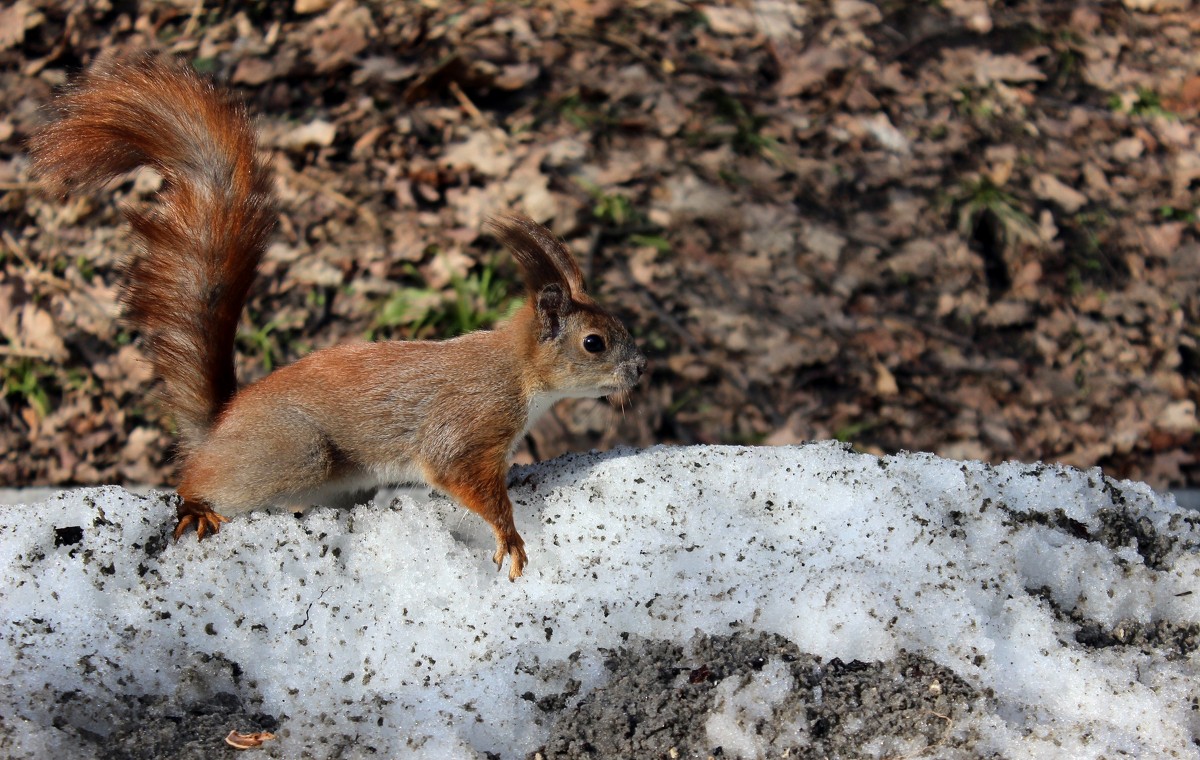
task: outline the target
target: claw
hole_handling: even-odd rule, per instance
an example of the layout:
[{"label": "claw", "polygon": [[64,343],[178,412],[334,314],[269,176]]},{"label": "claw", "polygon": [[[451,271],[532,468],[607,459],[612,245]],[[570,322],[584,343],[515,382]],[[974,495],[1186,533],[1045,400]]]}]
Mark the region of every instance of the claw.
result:
[{"label": "claw", "polygon": [[179,518],[173,533],[173,538],[176,542],[194,523],[196,529],[198,540],[203,540],[207,535],[219,533],[221,524],[230,521],[226,517],[217,513],[206,506],[185,501],[178,509]]},{"label": "claw", "polygon": [[517,578],[522,576],[524,567],[527,562],[527,558],[523,548],[517,548],[510,552],[511,559],[509,577],[510,582],[514,582]]},{"label": "claw", "polygon": [[173,540],[178,541],[195,519],[194,515],[188,514],[179,518],[176,526],[173,532]]},{"label": "claw", "polygon": [[200,522],[197,529],[198,536],[198,540],[202,540],[207,533],[215,534],[219,532],[222,523],[226,523],[230,520],[217,512],[210,511],[200,517]]},{"label": "claw", "polygon": [[509,580],[513,581],[522,576],[524,567],[527,563],[527,556],[523,545],[523,541],[518,535],[506,540],[497,538],[497,549],[493,557],[493,561],[497,566],[497,571],[501,571],[506,557],[510,558]]}]

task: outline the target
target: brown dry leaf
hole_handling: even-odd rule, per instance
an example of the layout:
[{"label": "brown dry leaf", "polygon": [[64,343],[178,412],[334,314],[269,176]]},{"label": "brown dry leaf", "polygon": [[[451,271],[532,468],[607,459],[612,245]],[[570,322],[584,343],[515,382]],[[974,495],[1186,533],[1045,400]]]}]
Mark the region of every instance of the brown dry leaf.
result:
[{"label": "brown dry leaf", "polygon": [[1113,144],[1112,149],[1112,156],[1114,160],[1124,163],[1132,162],[1140,158],[1145,150],[1145,145],[1140,138],[1134,136],[1120,140]]},{"label": "brown dry leaf", "polygon": [[471,168],[485,176],[492,177],[502,177],[508,174],[515,162],[509,142],[504,134],[496,130],[477,130],[472,132],[465,141],[449,146],[443,154],[438,164],[452,169]]},{"label": "brown dry leaf", "polygon": [[1195,402],[1190,399],[1185,399],[1168,404],[1159,415],[1155,422],[1157,428],[1168,432],[1193,433],[1200,430],[1200,422],[1197,418]]},{"label": "brown dry leaf", "polygon": [[322,287],[337,287],[342,284],[344,277],[343,271],[329,262],[318,256],[314,255],[303,258],[292,264],[289,270],[289,275],[296,283]]},{"label": "brown dry leaf", "polygon": [[588,146],[581,140],[571,137],[564,137],[550,143],[544,148],[546,164],[551,167],[560,167],[581,162],[588,154]]},{"label": "brown dry leaf", "polygon": [[734,206],[733,198],[728,191],[721,187],[703,181],[695,174],[688,172],[679,172],[666,180],[664,188],[666,192],[665,207],[677,219],[721,216]]},{"label": "brown dry leaf", "polygon": [[950,459],[972,461],[988,461],[987,449],[978,440],[966,440],[964,441],[955,441],[939,445],[934,449],[937,455]]},{"label": "brown dry leaf", "polygon": [[1164,224],[1145,227],[1142,231],[1146,250],[1151,256],[1161,259],[1168,259],[1172,253],[1179,249],[1182,242],[1182,237],[1187,225],[1183,222],[1170,222]]},{"label": "brown dry leaf", "polygon": [[986,172],[990,180],[996,185],[1001,187],[1007,184],[1012,175],[1019,154],[1015,145],[1005,144],[1003,145],[991,146],[986,149],[984,155],[988,165]]},{"label": "brown dry leaf", "polygon": [[633,251],[629,260],[630,273],[634,280],[640,284],[647,286],[651,285],[655,279],[665,268],[655,261],[659,254],[659,249],[652,246],[640,246]]},{"label": "brown dry leaf", "polygon": [[367,55],[358,61],[358,67],[352,75],[352,84],[359,85],[369,82],[396,82],[410,79],[421,70],[417,63],[402,63],[393,57],[387,56]]},{"label": "brown dry leaf", "polygon": [[1141,475],[1151,486],[1159,490],[1165,490],[1172,485],[1188,482],[1183,470],[1183,465],[1190,465],[1196,462],[1196,456],[1183,448],[1174,448],[1155,455],[1151,461],[1150,468]]},{"label": "brown dry leaf", "polygon": [[678,99],[667,90],[658,95],[652,110],[652,117],[658,134],[664,137],[670,137],[676,135],[688,122],[692,115],[690,110],[683,107]]},{"label": "brown dry leaf", "polygon": [[20,310],[16,307],[15,298],[18,291],[16,287],[6,284],[0,284],[0,335],[11,343],[20,343],[19,333],[20,315]]},{"label": "brown dry leaf", "polygon": [[742,248],[752,256],[777,263],[794,258],[797,252],[797,229],[800,225],[799,217],[791,207],[772,204],[761,204],[755,203],[744,206],[741,215],[745,224],[740,240]]},{"label": "brown dry leaf", "polygon": [[493,84],[503,90],[519,90],[533,83],[541,75],[541,68],[536,64],[528,63],[511,64],[503,66],[493,80]]},{"label": "brown dry leaf", "polygon": [[854,52],[845,48],[833,48],[819,44],[815,44],[799,56],[790,55],[783,57],[783,73],[777,85],[777,94],[782,97],[792,97],[821,88],[831,74],[850,68],[854,59]]},{"label": "brown dry leaf", "polygon": [[133,345],[125,345],[115,355],[95,365],[93,370],[97,378],[103,381],[108,392],[118,398],[139,391],[149,385],[153,377],[153,367],[140,349]]},{"label": "brown dry leaf", "polygon": [[253,57],[242,58],[238,64],[231,78],[233,83],[258,86],[278,76],[281,72],[279,68],[279,58],[269,60]]},{"label": "brown dry leaf", "polygon": [[711,375],[711,367],[693,355],[685,351],[680,353],[673,354],[668,358],[667,363],[672,372],[692,383],[700,382]]},{"label": "brown dry leaf", "polygon": [[280,147],[290,150],[302,150],[312,145],[326,147],[332,144],[336,135],[337,129],[336,124],[319,119],[304,125],[298,126],[277,137],[275,144]]},{"label": "brown dry leaf", "polygon": [[235,730],[231,730],[224,740],[230,746],[239,750],[245,750],[259,747],[265,742],[276,738],[273,733],[267,732],[242,733]]},{"label": "brown dry leaf", "polygon": [[780,446],[798,444],[810,439],[811,435],[804,435],[811,429],[802,411],[798,410],[791,413],[784,424],[768,435],[764,441],[765,446]]},{"label": "brown dry leaf", "polygon": [[915,239],[909,241],[894,255],[885,261],[887,268],[894,273],[916,277],[925,277],[936,271],[937,262],[945,256],[944,248],[937,241],[924,239]]},{"label": "brown dry leaf", "polygon": [[826,363],[836,357],[839,349],[837,341],[817,330],[808,330],[793,332],[771,326],[754,338],[755,351],[761,351],[748,366],[747,375],[759,382],[768,382],[784,373],[793,371],[798,368]]},{"label": "brown dry leaf", "polygon": [[1200,178],[1200,156],[1194,151],[1189,150],[1176,154],[1170,166],[1172,193],[1173,197],[1178,198],[1187,197],[1188,190],[1193,182]]},{"label": "brown dry leaf", "polygon": [[1177,113],[1193,111],[1200,108],[1200,75],[1194,75],[1186,79],[1176,94],[1164,100],[1164,106],[1169,110]]},{"label": "brown dry leaf", "polygon": [[986,34],[993,29],[993,20],[986,0],[942,0],[943,7],[958,18],[963,20],[970,30],[980,34]]},{"label": "brown dry leaf", "polygon": [[879,362],[875,362],[875,392],[882,397],[891,397],[897,395],[899,392],[898,384],[893,374],[886,366]]},{"label": "brown dry leaf", "polygon": [[884,148],[890,152],[903,155],[911,154],[911,144],[907,137],[895,127],[885,113],[877,113],[867,117],[863,117],[858,120],[864,131],[872,136]]},{"label": "brown dry leaf", "polygon": [[753,34],[757,28],[754,12],[750,8],[707,5],[697,8],[705,17],[708,28],[715,34],[727,36],[741,36]]},{"label": "brown dry leaf", "polygon": [[466,254],[459,248],[444,248],[439,255],[433,257],[430,262],[420,269],[429,288],[436,291],[449,287],[455,279],[464,277],[474,264],[474,259]]},{"label": "brown dry leaf", "polygon": [[379,33],[369,8],[358,4],[355,0],[340,0],[323,14],[308,24],[300,33],[307,33],[308,58],[315,64],[318,73],[329,73],[345,65],[368,46],[370,40],[376,37]]},{"label": "brown dry leaf", "polygon": [[295,13],[302,15],[307,15],[322,12],[333,6],[335,0],[295,0],[293,8]]},{"label": "brown dry leaf", "polygon": [[37,11],[25,0],[18,0],[15,4],[5,9],[0,9],[0,52],[19,45],[24,41],[26,32],[35,28],[43,22],[45,17],[41,12]]},{"label": "brown dry leaf", "polygon": [[67,358],[68,352],[52,316],[32,303],[25,303],[20,312],[19,342],[25,348],[41,354],[50,360],[62,361]]},{"label": "brown dry leaf", "polygon": [[1009,300],[1002,300],[991,305],[983,316],[983,323],[991,327],[1005,328],[1027,323],[1032,320],[1033,314],[1029,303],[1023,301]]},{"label": "brown dry leaf", "polygon": [[562,195],[554,192],[549,188],[550,177],[541,170],[541,151],[535,151],[528,156],[517,167],[503,184],[503,195],[509,199],[509,204],[518,207],[527,215],[539,222],[546,223],[552,219],[568,218],[577,205],[573,205]]},{"label": "brown dry leaf", "polygon": [[1036,301],[1040,296],[1039,288],[1043,275],[1043,268],[1040,262],[1036,260],[1027,262],[1016,269],[1012,277],[1010,292],[1014,298]]},{"label": "brown dry leaf", "polygon": [[1191,6],[1193,0],[1123,0],[1123,4],[1130,10],[1141,12],[1157,13],[1161,14],[1185,11]]},{"label": "brown dry leaf", "polygon": [[121,457],[124,462],[131,463],[142,461],[146,458],[151,446],[161,434],[158,430],[150,427],[140,426],[131,431],[126,442],[121,451]]},{"label": "brown dry leaf", "polygon": [[1055,203],[1068,213],[1074,213],[1088,203],[1087,196],[1064,183],[1049,173],[1043,173],[1036,176],[1033,181],[1031,187],[1033,191],[1039,198]]},{"label": "brown dry leaf", "polygon": [[[320,33],[313,38],[309,56],[316,64],[317,71],[321,73],[329,73],[349,63],[355,55],[367,47],[368,41],[361,27],[344,27],[340,26]],[[366,16],[369,20],[369,11],[360,8]]]},{"label": "brown dry leaf", "polygon": [[75,290],[62,300],[58,314],[60,323],[107,341],[112,339],[116,331],[119,308],[116,283],[104,282],[97,278],[90,283],[74,282]]},{"label": "brown dry leaf", "polygon": [[[963,48],[943,51],[943,73],[951,83],[962,84],[972,83],[979,86],[986,86],[1004,82],[1019,83],[1045,80],[1046,76],[1042,71],[1023,58],[1012,54],[995,54],[984,49]],[[1026,51],[1025,56],[1031,55]]]},{"label": "brown dry leaf", "polygon": [[485,187],[449,188],[445,194],[447,204],[454,209],[454,220],[465,229],[480,230],[488,218],[509,206],[507,195],[503,187],[493,183]]},{"label": "brown dry leaf", "polygon": [[854,21],[863,26],[878,24],[882,19],[882,14],[877,3],[866,2],[865,0],[833,0],[833,12],[835,17],[844,21]]},{"label": "brown dry leaf", "polygon": [[656,157],[652,154],[654,143],[650,142],[637,152],[616,150],[610,152],[606,160],[599,164],[591,164],[583,168],[584,178],[590,183],[603,187],[627,183],[644,173],[647,163],[654,163]]}]

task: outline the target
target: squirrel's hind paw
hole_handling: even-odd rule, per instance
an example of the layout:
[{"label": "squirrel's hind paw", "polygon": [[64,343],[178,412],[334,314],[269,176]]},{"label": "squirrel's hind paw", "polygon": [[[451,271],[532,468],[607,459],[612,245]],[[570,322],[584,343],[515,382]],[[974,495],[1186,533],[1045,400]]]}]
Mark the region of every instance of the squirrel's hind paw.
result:
[{"label": "squirrel's hind paw", "polygon": [[217,513],[205,505],[200,503],[184,500],[177,509],[178,521],[173,533],[174,540],[178,541],[183,534],[193,525],[195,525],[198,540],[203,540],[207,535],[218,533],[221,524],[230,521],[226,517]]},{"label": "squirrel's hind paw", "polygon": [[524,547],[524,543],[520,536],[515,533],[506,538],[497,537],[497,549],[493,557],[493,561],[497,566],[497,571],[501,570],[506,557],[510,558],[509,580],[514,581],[523,574],[523,570],[527,562],[527,556]]}]

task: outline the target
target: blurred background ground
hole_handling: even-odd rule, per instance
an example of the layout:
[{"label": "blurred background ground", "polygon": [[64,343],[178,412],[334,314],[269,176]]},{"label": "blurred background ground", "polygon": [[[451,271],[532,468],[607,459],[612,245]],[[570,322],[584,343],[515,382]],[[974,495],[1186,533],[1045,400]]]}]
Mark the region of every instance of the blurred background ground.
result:
[{"label": "blurred background ground", "polygon": [[518,456],[526,461],[582,448],[696,442],[781,443],[838,437],[872,453],[919,449],[961,459],[1057,461],[1176,488],[1199,486],[1196,403],[1200,396],[1200,130],[1200,15],[1189,0],[1093,2],[675,2],[369,2],[318,0],[242,3],[18,0],[0,12],[0,486],[171,482],[170,423],[153,404],[150,378],[135,338],[115,322],[117,265],[130,243],[119,209],[151,202],[160,178],[143,170],[100,196],[49,202],[30,183],[24,144],[56,88],[100,54],[154,48],[175,54],[235,89],[256,114],[282,197],[281,223],[243,323],[240,371],[247,382],[322,345],[365,338],[439,337],[490,324],[521,294],[514,266],[480,230],[487,215],[512,207],[547,223],[577,252],[598,298],[625,319],[651,359],[651,371],[623,413],[595,400],[565,402],[533,430]]}]

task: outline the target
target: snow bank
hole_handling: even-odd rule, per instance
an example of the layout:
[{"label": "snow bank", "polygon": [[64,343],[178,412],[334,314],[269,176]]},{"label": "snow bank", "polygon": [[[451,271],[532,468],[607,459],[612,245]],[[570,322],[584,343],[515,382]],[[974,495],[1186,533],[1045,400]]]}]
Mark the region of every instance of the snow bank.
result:
[{"label": "snow bank", "polygon": [[[120,733],[197,721],[224,699],[242,708],[236,720],[275,724],[278,738],[258,751],[270,756],[516,757],[565,745],[554,724],[585,713],[619,674],[618,653],[663,641],[679,647],[655,689],[663,711],[701,687],[707,695],[690,746],[756,758],[859,731],[873,715],[843,713],[817,719],[830,673],[873,667],[878,688],[912,687],[905,699],[938,728],[905,733],[903,725],[849,745],[868,757],[941,748],[1014,757],[1200,756],[1197,671],[1200,616],[1200,518],[1139,484],[1060,467],[963,463],[913,453],[876,459],[830,443],[780,448],[691,447],[572,456],[513,471],[511,491],[530,560],[526,576],[512,584],[490,564],[492,533],[478,519],[439,496],[383,494],[353,510],[313,509],[303,516],[256,513],[233,520],[214,540],[168,543],[174,508],[169,495],[135,496],[115,487],[74,491],[31,506],[0,507],[0,563],[5,579],[0,637],[0,748],[9,757],[95,756]],[[734,633],[776,634],[793,654],[764,657],[743,673],[692,660],[703,642]]]}]

